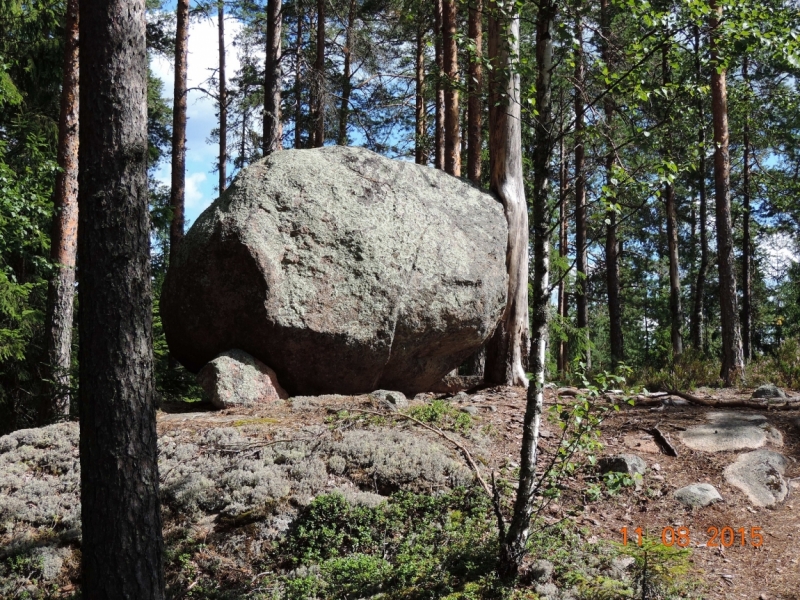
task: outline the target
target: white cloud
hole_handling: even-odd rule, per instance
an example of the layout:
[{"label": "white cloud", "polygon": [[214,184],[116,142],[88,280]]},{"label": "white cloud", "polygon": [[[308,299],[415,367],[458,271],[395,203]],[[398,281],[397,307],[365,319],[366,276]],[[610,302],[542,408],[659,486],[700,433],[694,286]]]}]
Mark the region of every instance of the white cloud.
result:
[{"label": "white cloud", "polygon": [[207,174],[203,172],[196,172],[186,176],[185,202],[187,208],[196,209],[200,212],[206,208],[210,203],[210,199],[207,199],[202,189],[204,183],[207,179]]}]

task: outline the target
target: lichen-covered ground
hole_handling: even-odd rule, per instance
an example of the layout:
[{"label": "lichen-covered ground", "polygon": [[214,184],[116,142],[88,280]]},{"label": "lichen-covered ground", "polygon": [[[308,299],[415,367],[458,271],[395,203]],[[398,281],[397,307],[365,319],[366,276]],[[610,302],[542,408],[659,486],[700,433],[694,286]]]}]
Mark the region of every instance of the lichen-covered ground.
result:
[{"label": "lichen-covered ground", "polygon": [[[640,597],[643,574],[649,598],[730,597],[794,599],[800,580],[793,540],[800,535],[794,496],[773,510],[751,507],[738,492],[720,481],[727,454],[705,455],[681,447],[678,459],[661,455],[644,432],[655,425],[674,435],[702,418],[705,410],[685,405],[660,411],[630,407],[608,412],[598,432],[602,447],[584,444],[555,479],[539,489],[539,511],[525,578],[510,588],[495,581],[496,525],[491,504],[456,442],[468,451],[486,481],[493,471],[508,506],[517,469],[524,392],[508,388],[494,388],[454,399],[417,398],[403,412],[417,420],[402,418],[371,397],[301,397],[255,409],[214,412],[176,405],[159,412],[160,474],[165,527],[167,578],[170,598],[548,598],[552,600]],[[74,422],[19,432],[0,438],[0,598],[79,598],[80,529],[78,427]],[[601,455],[629,451],[644,457],[650,468],[637,489],[624,480],[603,480],[585,458],[593,449]],[[765,528],[764,548],[724,548],[715,554],[702,545],[709,525]],[[557,398],[549,391],[540,465],[549,465],[563,443],[560,422],[568,418],[573,398]],[[708,481],[720,489],[725,502],[695,511],[684,509],[671,495],[675,488],[696,481]],[[799,447],[791,411],[769,417],[784,436],[783,454],[797,459]],[[694,536],[688,552],[660,545],[660,533],[665,526],[688,526]],[[642,546],[619,547],[622,526],[644,528],[650,535]],[[421,426],[424,422],[448,437]]]}]

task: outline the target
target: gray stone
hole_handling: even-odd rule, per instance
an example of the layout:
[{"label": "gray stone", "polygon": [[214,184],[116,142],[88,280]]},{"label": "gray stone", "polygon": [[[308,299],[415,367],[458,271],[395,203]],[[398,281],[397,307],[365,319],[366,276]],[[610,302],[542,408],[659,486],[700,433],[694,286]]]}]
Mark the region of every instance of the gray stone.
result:
[{"label": "gray stone", "polygon": [[412,394],[427,391],[478,349],[493,331],[505,307],[507,291],[506,255],[507,225],[502,206],[495,198],[462,180],[435,169],[407,162],[387,159],[363,148],[329,147],[318,149],[277,152],[241,171],[231,186],[197,219],[185,237],[165,281],[160,307],[166,336],[172,355],[194,373],[223,351],[240,347],[274,369],[283,387],[293,395],[333,393],[357,394],[383,388]]},{"label": "gray stone", "polygon": [[755,399],[786,399],[786,394],[782,389],[772,384],[766,384],[757,388],[753,393],[751,397]]},{"label": "gray stone", "polygon": [[534,561],[530,568],[530,573],[532,581],[537,582],[546,582],[550,580],[554,570],[554,566],[552,562],[542,559]]},{"label": "gray stone", "polygon": [[647,467],[647,463],[639,456],[632,454],[621,454],[614,456],[601,458],[598,463],[601,473],[613,472],[626,473],[630,475],[638,474],[643,476]]},{"label": "gray stone", "polygon": [[470,396],[465,392],[461,391],[454,395],[451,399],[451,401],[461,403],[470,401]]},{"label": "gray stone", "polygon": [[479,411],[478,407],[469,405],[468,406],[464,406],[460,408],[461,411],[466,413],[472,416],[476,416],[479,412]]},{"label": "gray stone", "polygon": [[275,371],[242,350],[230,350],[217,357],[202,368],[198,374],[198,380],[214,406],[222,409],[238,406],[246,407],[288,398],[288,395],[279,384]]},{"label": "gray stone", "polygon": [[383,405],[391,410],[395,411],[409,407],[408,406],[408,401],[406,397],[402,392],[386,390],[376,390],[369,395],[380,400]]},{"label": "gray stone", "polygon": [[723,499],[715,487],[706,483],[698,483],[681,488],[674,493],[675,498],[688,507],[697,508],[704,507]]},{"label": "gray stone", "polygon": [[767,441],[768,435],[766,420],[765,416],[747,414],[730,411],[708,413],[706,417],[709,423],[689,428],[679,434],[680,441],[691,449],[709,452],[730,451],[761,448]]},{"label": "gray stone", "polygon": [[784,476],[788,461],[786,457],[779,453],[767,450],[759,450],[740,455],[734,463],[725,468],[724,473],[725,479],[732,485],[743,491],[753,505],[764,507],[769,507],[781,502],[785,499],[788,493],[788,484]]}]

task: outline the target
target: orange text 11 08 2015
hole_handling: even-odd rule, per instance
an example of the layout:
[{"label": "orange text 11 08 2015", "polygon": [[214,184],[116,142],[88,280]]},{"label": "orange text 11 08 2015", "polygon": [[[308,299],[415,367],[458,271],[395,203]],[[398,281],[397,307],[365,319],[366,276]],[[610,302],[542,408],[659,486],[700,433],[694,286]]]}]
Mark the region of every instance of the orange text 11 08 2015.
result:
[{"label": "orange text 11 08 2015", "polygon": [[[744,527],[736,528],[728,526],[720,527],[707,527],[706,534],[706,546],[713,548],[721,547],[726,548],[735,546],[759,548],[763,545],[764,541],[761,527]],[[666,546],[688,547],[691,543],[692,537],[689,527],[674,527],[668,526],[661,529],[661,542]],[[629,527],[624,527],[620,530],[623,545],[627,545],[629,541],[634,542],[641,546],[643,542],[644,532],[640,526],[629,532]]]}]

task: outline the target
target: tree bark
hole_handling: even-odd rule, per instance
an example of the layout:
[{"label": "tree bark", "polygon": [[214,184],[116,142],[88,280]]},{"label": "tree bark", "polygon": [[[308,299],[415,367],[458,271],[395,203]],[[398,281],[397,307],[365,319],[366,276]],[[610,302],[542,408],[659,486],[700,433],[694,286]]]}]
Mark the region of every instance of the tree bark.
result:
[{"label": "tree bark", "polygon": [[[614,366],[624,359],[624,354],[620,292],[621,283],[619,259],[620,245],[618,238],[617,213],[615,206],[607,212],[606,241],[606,280],[609,321],[609,335],[611,359]],[[603,104],[606,130],[609,147],[605,160],[606,186],[609,190],[613,190],[613,169],[615,162],[615,150],[613,140],[613,102],[610,94],[606,94]],[[601,0],[601,28],[603,41],[601,47],[602,58],[609,71],[613,71],[611,52],[611,18],[608,0]],[[616,203],[612,197],[611,202]]]},{"label": "tree bark", "polygon": [[[683,321],[679,267],[678,233],[677,210],[674,186],[670,183],[666,183],[664,192],[665,200],[669,265],[670,299],[670,329],[673,360],[677,360],[683,353],[682,325]],[[662,82],[665,88],[671,83],[669,67],[669,55],[670,45],[667,41],[662,47]],[[664,115],[668,124],[671,120],[670,116]]]},{"label": "tree bark", "polygon": [[423,22],[419,22],[417,26],[416,38],[415,75],[415,163],[424,165],[428,162],[426,110],[424,93],[425,77],[425,28]]},{"label": "tree bark", "polygon": [[218,91],[219,101],[219,156],[218,160],[219,178],[219,191],[220,195],[225,191],[227,183],[226,166],[227,168],[227,95],[225,65],[225,44],[224,21],[224,5],[223,0],[219,0],[218,7],[218,38],[219,60],[219,87]]},{"label": "tree bark", "polygon": [[445,93],[443,85],[444,68],[443,49],[443,32],[442,28],[443,18],[443,0],[435,0],[434,5],[435,62],[436,66],[436,92],[435,115],[435,167],[443,171],[445,167]]},{"label": "tree bark", "polygon": [[54,213],[51,243],[51,260],[54,266],[53,278],[49,281],[46,317],[45,338],[48,361],[48,375],[52,385],[49,398],[42,403],[39,419],[41,425],[69,416],[70,404],[70,377],[78,220],[79,102],[79,14],[78,0],[68,0],[66,8],[66,21],[62,91],[60,103],[59,129],[57,159],[60,170],[56,175],[54,195]]},{"label": "tree bark", "polygon": [[[532,346],[531,367],[534,377],[528,389],[523,428],[520,473],[513,514],[506,534],[501,541],[499,561],[499,575],[506,580],[516,579],[525,553],[531,518],[535,506],[534,493],[536,481],[537,446],[542,415],[549,299],[549,260],[550,212],[547,199],[550,176],[550,162],[552,151],[551,80],[553,46],[553,26],[556,10],[555,0],[540,0],[537,20],[536,55],[537,62],[536,105],[539,113],[535,128],[534,178],[532,207],[533,229],[533,251]],[[514,56],[519,50],[519,15],[513,14],[507,35]],[[513,68],[510,63],[501,63],[506,68]]]},{"label": "tree bark", "polygon": [[282,148],[282,126],[281,103],[282,71],[281,65],[282,55],[282,23],[283,15],[282,0],[267,0],[267,16],[265,75],[264,91],[265,105],[264,109],[262,151],[265,157]]},{"label": "tree bark", "polygon": [[[559,254],[563,261],[567,255],[568,249],[567,207],[568,177],[568,167],[564,140],[563,121],[560,128],[559,197]],[[566,272],[560,279],[557,293],[558,313],[562,323],[567,322],[568,310],[566,294]],[[566,371],[568,358],[566,341],[562,339],[559,343],[557,353],[557,367],[560,377],[564,378]],[[563,106],[563,92],[561,104]]]},{"label": "tree bark", "polygon": [[184,217],[185,201],[187,105],[187,86],[189,19],[189,0],[177,0],[177,17],[175,47],[175,57],[172,152],[171,171],[171,190],[170,201],[172,212],[172,219],[170,229],[170,248],[169,263],[174,264],[177,250],[184,236],[185,215]]},{"label": "tree bark", "polygon": [[[700,155],[697,167],[697,187],[699,199],[698,215],[700,243],[700,263],[698,267],[694,292],[692,315],[690,327],[691,331],[692,344],[695,350],[705,352],[705,331],[703,313],[703,303],[705,292],[705,284],[708,265],[707,217],[705,139],[705,118],[702,95],[697,102],[699,129],[698,130],[698,144]],[[695,26],[694,31],[695,73],[699,85],[703,78],[701,68],[699,27]]]},{"label": "tree bark", "polygon": [[711,66],[711,96],[715,151],[714,155],[715,209],[716,217],[722,339],[722,360],[721,377],[727,387],[743,377],[744,361],[738,310],[730,203],[730,179],[729,136],[727,107],[726,70],[720,63],[718,44],[719,26],[722,15],[722,6],[715,0],[710,0],[709,39]]},{"label": "tree bark", "polygon": [[482,34],[483,0],[476,0],[470,4],[469,13],[468,34],[474,45],[475,51],[469,62],[468,100],[467,173],[469,179],[476,185],[480,185],[481,179],[482,122],[482,113],[483,109],[482,96],[483,78],[481,61],[482,57]]},{"label": "tree bark", "polygon": [[443,0],[442,36],[443,40],[443,60],[445,79],[445,116],[445,148],[444,155],[446,173],[456,176],[461,176],[460,127],[460,122],[458,80],[458,64],[456,35],[457,25],[456,0]]},{"label": "tree bark", "polygon": [[490,188],[503,203],[509,229],[506,262],[509,275],[508,300],[503,316],[487,346],[485,373],[486,380],[493,383],[528,387],[525,366],[528,343],[528,219],[523,180],[521,144],[520,79],[512,64],[519,51],[519,14],[499,15],[500,8],[493,1],[493,13],[490,20],[489,58],[493,65],[489,119],[491,167],[490,171]]},{"label": "tree bark", "polygon": [[356,0],[349,0],[348,20],[346,30],[346,37],[345,46],[343,49],[343,73],[342,94],[340,110],[339,129],[337,143],[339,145],[347,145],[348,141],[347,132],[348,121],[350,105],[350,96],[352,87],[351,82],[351,68],[353,37],[356,14]]},{"label": "tree bark", "polygon": [[157,600],[164,598],[163,538],[159,501],[156,422],[153,387],[152,322],[147,165],[147,63],[144,0],[80,0],[80,98],[79,253],[83,258],[80,276],[81,295],[79,392],[82,538],[82,596],[90,599]]},{"label": "tree bark", "polygon": [[589,345],[588,312],[588,292],[587,224],[586,183],[584,170],[585,154],[584,140],[585,136],[583,89],[585,74],[583,51],[583,31],[580,2],[576,5],[575,36],[577,42],[575,50],[575,81],[574,96],[575,128],[574,171],[575,177],[576,265],[576,324],[584,340],[582,342],[584,358],[587,369],[591,369],[591,353]]},{"label": "tree bark", "polygon": [[303,25],[304,15],[299,4],[297,7],[297,24],[295,54],[295,77],[294,100],[294,107],[295,111],[294,118],[295,123],[294,140],[294,145],[295,149],[300,149],[303,147],[302,140],[302,67]]},{"label": "tree bark", "polygon": [[[743,292],[742,305],[742,335],[744,360],[749,362],[752,358],[752,283],[751,266],[752,262],[751,219],[750,174],[750,157],[751,151],[749,129],[749,113],[746,113],[745,118],[743,136],[743,168],[742,172],[743,198],[743,220],[742,263]],[[745,85],[749,89],[748,58],[745,54],[743,59],[742,74]]]},{"label": "tree bark", "polygon": [[324,122],[325,68],[325,0],[317,0],[317,23],[316,46],[315,75],[315,79],[313,87],[314,95],[313,109],[314,119],[314,147],[323,147],[325,134],[324,127]]}]

